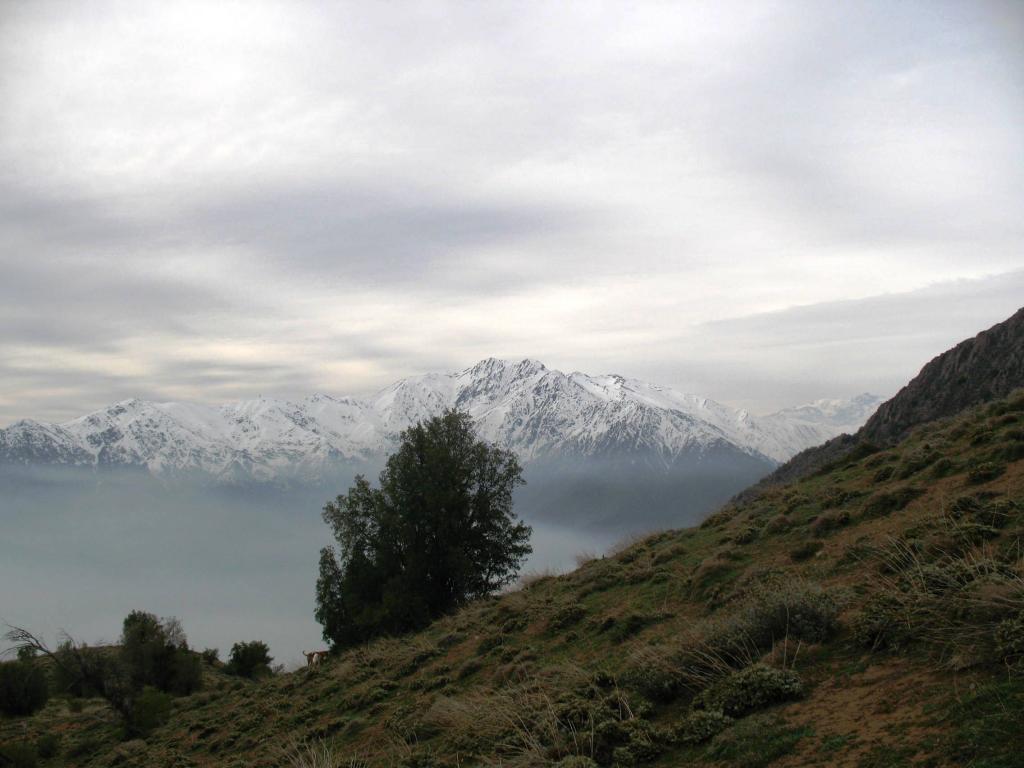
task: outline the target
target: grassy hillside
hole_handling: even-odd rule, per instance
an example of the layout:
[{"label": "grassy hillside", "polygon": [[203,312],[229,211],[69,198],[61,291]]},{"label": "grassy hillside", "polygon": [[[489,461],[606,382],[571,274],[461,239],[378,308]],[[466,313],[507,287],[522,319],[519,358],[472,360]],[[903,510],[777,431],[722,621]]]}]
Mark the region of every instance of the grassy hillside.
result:
[{"label": "grassy hillside", "polygon": [[662,532],[585,563],[570,575],[534,579],[517,591],[476,604],[409,638],[383,640],[342,654],[323,667],[249,683],[207,668],[205,691],[175,701],[171,721],[144,740],[121,742],[118,720],[100,699],[78,705],[58,697],[32,718],[0,721],[0,742],[33,741],[45,734],[60,734],[60,753],[41,765],[106,766],[286,766],[296,746],[328,747],[336,765],[412,766],[775,765],[899,766],[926,765],[1020,766],[1024,752],[1024,443],[1024,393],[918,429],[899,445],[881,452],[862,446],[836,466],[721,510],[698,528]]}]

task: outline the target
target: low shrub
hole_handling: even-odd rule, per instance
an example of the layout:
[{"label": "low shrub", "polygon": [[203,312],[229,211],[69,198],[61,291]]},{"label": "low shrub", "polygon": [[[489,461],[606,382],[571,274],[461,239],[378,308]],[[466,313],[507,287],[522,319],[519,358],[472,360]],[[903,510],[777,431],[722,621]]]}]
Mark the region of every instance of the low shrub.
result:
[{"label": "low shrub", "polygon": [[740,545],[745,545],[753,542],[759,537],[760,529],[756,526],[750,525],[742,529],[736,534],[732,538],[733,543]]},{"label": "low shrub", "polygon": [[777,643],[787,639],[815,643],[827,640],[838,628],[838,605],[832,596],[813,583],[800,580],[766,583],[752,588],[747,599],[726,615],[701,623],[672,643],[662,646],[648,646],[635,650],[625,669],[623,681],[654,701],[669,701],[684,693],[697,694],[717,680],[754,663]]},{"label": "low shrub", "polygon": [[548,631],[554,633],[563,631],[576,624],[585,616],[585,610],[579,603],[571,602],[559,607],[548,620],[547,627]]},{"label": "low shrub", "polygon": [[12,768],[34,768],[38,763],[38,754],[35,746],[28,742],[12,742],[0,745],[0,765],[9,766]]},{"label": "low shrub", "polygon": [[1002,621],[996,626],[995,635],[996,651],[1000,660],[1011,665],[1024,660],[1024,610],[1015,616]]},{"label": "low shrub", "polygon": [[35,662],[23,660],[0,663],[0,712],[13,717],[31,715],[43,707],[49,698],[49,692],[45,672]]},{"label": "low shrub", "polygon": [[215,648],[207,648],[202,651],[201,656],[203,662],[209,666],[213,666],[219,662],[219,649]]},{"label": "low shrub", "polygon": [[833,512],[825,513],[819,516],[814,522],[811,529],[813,534],[817,537],[822,537],[850,524],[851,518],[849,512],[843,510]]},{"label": "low shrub", "polygon": [[39,737],[36,742],[36,747],[39,757],[43,759],[49,759],[55,757],[59,752],[61,738],[59,734],[45,734]]},{"label": "low shrub", "polygon": [[860,644],[873,650],[890,650],[897,651],[906,647],[913,638],[910,625],[902,602],[890,595],[882,594],[871,598],[854,621],[852,627],[855,640]]},{"label": "low shrub", "polygon": [[967,481],[971,484],[980,484],[992,481],[998,478],[1004,473],[1006,469],[1005,465],[993,462],[982,462],[970,468],[967,473]]},{"label": "low shrub", "polygon": [[694,708],[720,712],[731,717],[739,717],[773,704],[798,698],[803,695],[803,686],[799,676],[794,671],[757,664],[734,673],[713,684],[694,699]]},{"label": "low shrub", "polygon": [[898,470],[897,476],[901,479],[905,479],[910,477],[931,465],[941,457],[941,454],[927,444],[905,456]]},{"label": "low shrub", "polygon": [[893,478],[895,474],[895,468],[890,465],[888,466],[884,466],[877,470],[872,477],[872,482],[876,484],[885,482]]},{"label": "low shrub", "polygon": [[683,744],[698,744],[708,741],[733,723],[733,719],[719,711],[709,710],[698,710],[690,713],[680,722],[673,727],[672,732],[673,740]]},{"label": "low shrub", "polygon": [[164,724],[169,720],[171,708],[171,696],[150,686],[140,692],[133,701],[130,713],[127,719],[127,725],[129,733],[136,736],[146,736],[153,730]]},{"label": "low shrub", "polygon": [[922,490],[912,486],[906,486],[890,492],[879,492],[870,497],[864,504],[863,513],[866,517],[877,517],[884,516],[903,509],[912,501],[922,495]]},{"label": "low shrub", "polygon": [[809,559],[818,553],[824,547],[824,542],[820,540],[809,540],[794,548],[789,552],[790,558],[795,562],[801,562]]}]

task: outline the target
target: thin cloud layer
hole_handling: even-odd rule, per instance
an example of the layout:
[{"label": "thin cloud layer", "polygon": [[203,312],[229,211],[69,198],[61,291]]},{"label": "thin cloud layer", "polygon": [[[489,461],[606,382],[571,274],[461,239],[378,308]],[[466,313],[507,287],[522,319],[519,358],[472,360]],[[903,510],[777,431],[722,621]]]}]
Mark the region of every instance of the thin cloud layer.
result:
[{"label": "thin cloud layer", "polygon": [[218,401],[262,393],[365,392],[406,374],[464,366],[483,356],[535,356],[561,368],[634,374],[763,410],[868,388],[887,394],[948,344],[1002,319],[1024,301],[1024,170],[1018,160],[1024,114],[1024,9],[1015,2],[819,3],[446,4],[125,2],[5,4],[0,17],[0,424],[25,416],[60,420],[126,395]]}]

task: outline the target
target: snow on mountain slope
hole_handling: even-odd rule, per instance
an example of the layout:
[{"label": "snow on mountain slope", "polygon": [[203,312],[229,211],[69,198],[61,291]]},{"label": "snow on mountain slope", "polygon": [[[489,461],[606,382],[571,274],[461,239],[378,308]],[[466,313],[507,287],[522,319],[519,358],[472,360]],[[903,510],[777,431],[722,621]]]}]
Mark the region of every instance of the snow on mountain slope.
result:
[{"label": "snow on mountain slope", "polygon": [[533,360],[509,362],[490,358],[455,374],[429,374],[403,379],[366,399],[318,394],[296,402],[264,397],[221,406],[127,400],[58,426],[22,420],[0,431],[0,463],[96,464],[146,466],[152,473],[197,472],[225,479],[317,478],[342,463],[374,460],[393,447],[402,430],[451,406],[471,413],[481,437],[514,450],[527,462],[555,456],[641,456],[669,467],[676,461],[726,449],[770,462],[781,462],[803,449],[861,426],[881,400],[866,394],[850,401],[826,400],[759,418],[704,398],[617,375],[591,376],[576,372],[567,375]]}]

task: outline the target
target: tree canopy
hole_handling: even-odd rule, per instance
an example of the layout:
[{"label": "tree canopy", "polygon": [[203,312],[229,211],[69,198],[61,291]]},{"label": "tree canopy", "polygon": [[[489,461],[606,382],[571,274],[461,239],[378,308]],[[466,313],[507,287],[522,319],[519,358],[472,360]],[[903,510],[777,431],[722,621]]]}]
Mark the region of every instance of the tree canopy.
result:
[{"label": "tree canopy", "polygon": [[511,503],[515,485],[523,483],[521,466],[512,452],[477,440],[468,414],[450,411],[403,431],[397,451],[389,457],[376,489],[362,476],[357,476],[353,487],[324,507],[323,518],[331,527],[338,545],[321,550],[316,615],[326,640],[335,645],[350,645],[378,635],[411,631],[473,599],[488,594],[515,579],[522,561],[532,550],[528,542],[532,529],[516,519]]}]

